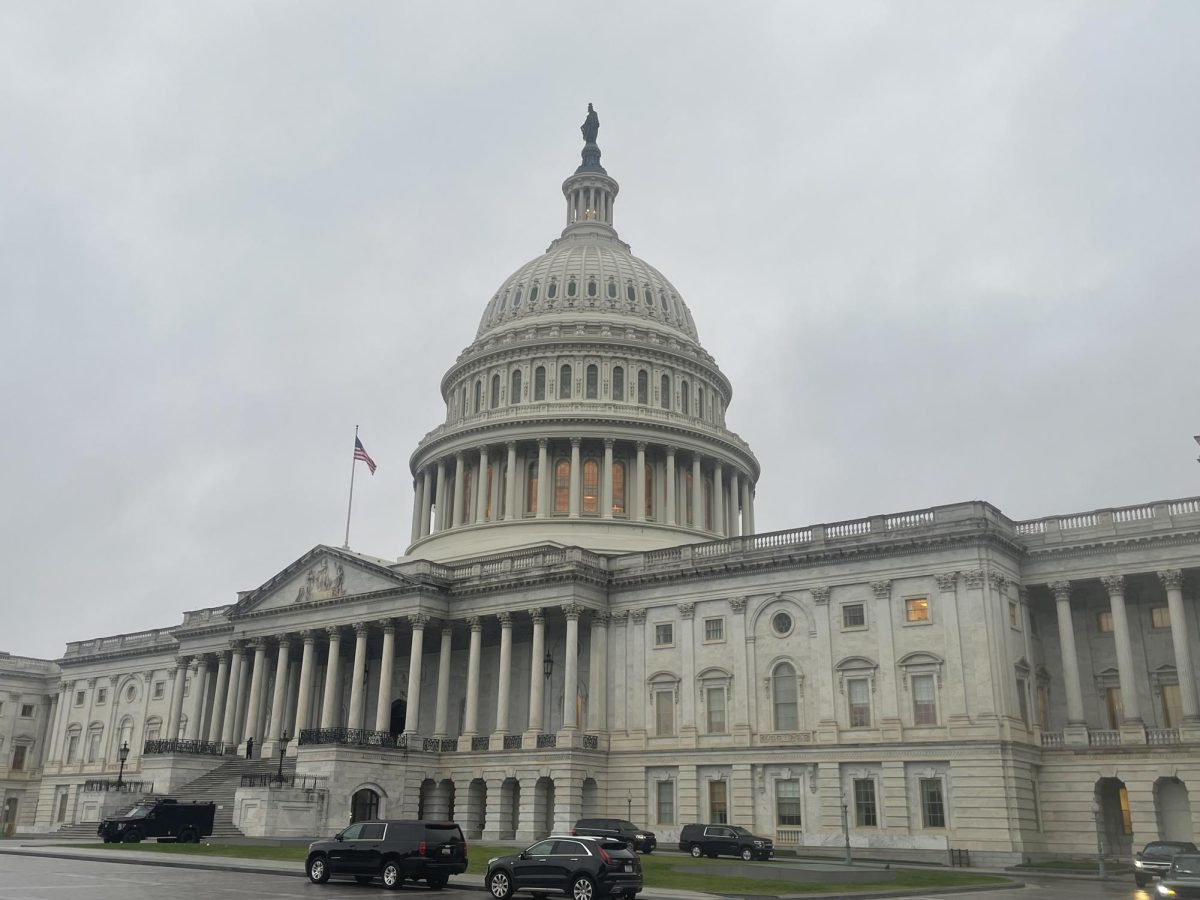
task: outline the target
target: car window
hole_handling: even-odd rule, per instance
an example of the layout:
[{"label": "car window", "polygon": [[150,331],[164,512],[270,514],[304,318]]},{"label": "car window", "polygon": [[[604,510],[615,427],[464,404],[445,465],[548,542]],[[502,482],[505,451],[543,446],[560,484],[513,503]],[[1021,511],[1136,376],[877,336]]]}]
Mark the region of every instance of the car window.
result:
[{"label": "car window", "polygon": [[446,826],[442,825],[426,825],[426,840],[431,843],[462,843],[464,840],[461,830],[457,825]]},{"label": "car window", "polygon": [[343,840],[355,840],[359,839],[363,826],[362,824],[356,824],[348,826],[343,832],[342,835]]},{"label": "car window", "polygon": [[550,855],[553,851],[555,841],[542,841],[528,848],[526,852],[532,856],[545,856]]},{"label": "car window", "polygon": [[381,823],[376,823],[372,824],[367,824],[363,825],[358,839],[367,840],[381,840],[385,832],[385,825]]},{"label": "car window", "polygon": [[1200,855],[1188,853],[1181,853],[1174,858],[1173,869],[1173,873],[1193,876],[1200,876]]},{"label": "car window", "polygon": [[752,833],[746,829],[741,827],[738,827],[731,829],[735,835],[742,837],[753,837]]},{"label": "car window", "polygon": [[637,827],[632,822],[624,820],[620,820],[618,823],[618,827],[622,830],[633,831],[638,831]]},{"label": "car window", "polygon": [[582,843],[577,841],[559,840],[555,844],[554,855],[581,856],[590,855]]}]

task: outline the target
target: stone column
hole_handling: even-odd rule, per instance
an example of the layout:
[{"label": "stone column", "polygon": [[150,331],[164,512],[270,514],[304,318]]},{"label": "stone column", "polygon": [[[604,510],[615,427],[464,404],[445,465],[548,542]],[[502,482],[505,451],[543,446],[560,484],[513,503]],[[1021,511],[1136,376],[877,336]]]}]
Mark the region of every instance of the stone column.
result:
[{"label": "stone column", "polygon": [[476,488],[476,502],[477,506],[475,520],[476,524],[485,523],[488,519],[487,515],[489,482],[489,454],[488,449],[486,445],[479,448],[479,464]]},{"label": "stone column", "polygon": [[517,503],[517,485],[518,481],[517,460],[517,443],[510,440],[507,444],[507,454],[505,480],[505,521],[512,520],[518,518]]},{"label": "stone column", "polygon": [[298,659],[292,658],[289,664],[287,682],[285,693],[283,727],[290,737],[298,737],[298,729],[296,723],[296,706],[298,698],[299,673],[300,663]]},{"label": "stone column", "polygon": [[[168,740],[173,740],[178,737],[183,705],[183,696],[186,679],[187,671],[191,661],[190,657],[180,656],[175,659],[176,664],[170,704],[168,710],[168,717],[166,725],[166,736]],[[84,729],[85,740],[88,723],[84,722]],[[113,701],[115,706],[116,699],[114,696]]]},{"label": "stone column", "polygon": [[465,748],[460,745],[460,749],[470,750],[470,739],[478,733],[479,672],[480,668],[482,632],[482,622],[479,617],[474,616],[467,619],[470,630],[470,638],[467,677],[466,697],[464,715],[464,730],[462,736],[466,743]]},{"label": "stone column", "polygon": [[543,712],[544,680],[542,670],[542,659],[545,653],[545,611],[539,607],[529,610],[533,628],[531,648],[529,710],[528,733],[535,735],[541,732],[543,727]]},{"label": "stone column", "polygon": [[1123,575],[1111,575],[1100,578],[1109,596],[1118,667],[1118,671],[1123,710],[1123,721],[1132,724],[1141,724],[1130,634],[1124,598],[1125,580]]},{"label": "stone column", "polygon": [[1180,698],[1184,721],[1190,724],[1200,724],[1200,706],[1188,638],[1187,622],[1182,592],[1183,570],[1174,569],[1157,572],[1167,594],[1171,632],[1177,676],[1180,688]]},{"label": "stone column", "polygon": [[[496,724],[494,734],[505,735],[509,733],[509,710],[511,683],[512,653],[512,615],[508,612],[501,612],[496,615],[501,627],[499,659]],[[498,746],[493,745],[492,749],[502,749],[502,740]],[[498,802],[499,794],[498,792],[493,802]]]},{"label": "stone column", "polygon": [[723,470],[721,462],[717,461],[714,463],[713,520],[713,529],[719,536],[725,536],[727,532],[725,517]]},{"label": "stone column", "polygon": [[423,486],[422,491],[422,501],[420,527],[420,535],[424,537],[430,534],[432,522],[432,508],[434,487],[431,483],[432,477],[431,469],[427,466],[422,471],[421,477]]},{"label": "stone column", "polygon": [[581,470],[581,438],[571,438],[570,442],[571,446],[569,492],[569,517],[576,518],[580,517],[582,471]]},{"label": "stone column", "polygon": [[256,638],[254,642],[255,652],[250,685],[249,705],[246,716],[246,723],[244,731],[244,739],[254,738],[256,743],[261,743],[261,736],[258,732],[258,725],[265,682],[265,671],[267,644],[266,638]]},{"label": "stone column", "polygon": [[1084,716],[1081,685],[1070,603],[1070,581],[1061,581],[1050,584],[1050,588],[1054,595],[1056,603],[1061,661],[1064,674],[1064,685],[1067,699],[1068,725],[1082,726],[1086,724]]},{"label": "stone column", "polygon": [[549,502],[553,492],[553,487],[549,483],[548,441],[544,438],[538,438],[538,483],[537,506],[537,518],[546,518],[549,514]]},{"label": "stone column", "polygon": [[754,534],[753,509],[753,487],[749,475],[741,482],[742,498],[742,533],[748,536]]},{"label": "stone column", "polygon": [[286,714],[288,671],[290,656],[290,636],[286,634],[280,636],[278,644],[274,685],[271,702],[269,723],[265,739],[273,744],[278,742],[284,730]]},{"label": "stone column", "polygon": [[566,621],[563,712],[562,730],[573,731],[577,729],[575,708],[578,686],[578,621],[583,609],[580,605],[570,604],[563,607]]},{"label": "stone column", "polygon": [[236,715],[234,731],[234,743],[241,741],[239,736],[243,734],[249,695],[249,678],[252,666],[252,659],[248,651],[244,650],[238,680],[236,694]]},{"label": "stone column", "polygon": [[666,451],[666,473],[665,477],[666,483],[666,507],[664,520],[667,525],[674,525],[676,521],[676,483],[675,460],[675,450],[674,446],[667,446]]},{"label": "stone column", "polygon": [[452,625],[448,622],[444,622],[441,631],[441,641],[439,655],[439,665],[435,713],[434,737],[445,739],[448,735],[448,718],[452,652]]},{"label": "stone column", "polygon": [[440,532],[450,526],[446,514],[446,464],[444,459],[440,459],[437,464],[437,475],[435,500],[436,514],[436,531]]},{"label": "stone column", "polygon": [[421,515],[423,507],[425,486],[423,473],[419,472],[415,475],[413,485],[414,493],[411,528],[411,542],[415,543],[421,537]]},{"label": "stone column", "polygon": [[735,470],[730,473],[729,491],[730,491],[728,514],[730,537],[737,537],[741,535],[739,503],[740,495],[740,482],[739,473]]},{"label": "stone column", "polygon": [[465,460],[462,452],[457,452],[456,457],[456,472],[454,484],[453,503],[453,508],[451,517],[452,527],[460,527],[465,521],[464,508],[464,494]]},{"label": "stone column", "polygon": [[229,671],[229,679],[221,735],[221,741],[227,745],[236,744],[235,730],[238,713],[239,689],[241,682],[241,671],[244,654],[244,650],[240,643],[234,642],[231,646],[231,661]]},{"label": "stone column", "polygon": [[703,529],[705,524],[704,507],[704,498],[701,459],[697,453],[692,455],[692,503],[693,513],[690,525],[694,528]]},{"label": "stone column", "polygon": [[296,710],[295,732],[298,738],[300,731],[310,728],[311,724],[311,707],[315,669],[315,654],[316,634],[315,630],[305,630],[302,634],[303,643]]},{"label": "stone column", "polygon": [[356,636],[355,651],[353,661],[349,717],[347,728],[362,729],[365,700],[365,681],[367,649],[369,627],[366,622],[359,622],[354,625]]},{"label": "stone column", "polygon": [[613,454],[614,440],[606,438],[603,443],[604,451],[602,471],[602,486],[600,502],[602,518],[609,519],[613,518]]},{"label": "stone column", "polygon": [[227,700],[227,688],[229,681],[229,650],[218,653],[218,664],[207,740],[213,743],[221,741],[222,730]]},{"label": "stone column", "polygon": [[594,733],[607,730],[607,687],[605,681],[605,675],[608,658],[607,646],[609,614],[597,611],[591,618],[591,639],[589,659],[588,705],[587,730]]},{"label": "stone column", "polygon": [[412,635],[409,665],[405,731],[406,734],[417,734],[419,727],[419,709],[421,686],[421,671],[424,630],[430,618],[427,614],[413,614],[408,617],[412,627]]},{"label": "stone column", "polygon": [[646,497],[646,492],[648,488],[645,478],[645,462],[646,442],[637,442],[636,447],[636,470],[634,474],[634,482],[636,486],[634,500],[633,521],[645,521]]},{"label": "stone column", "polygon": [[384,619],[378,623],[383,633],[383,641],[379,677],[379,685],[374,729],[379,732],[390,732],[391,722],[392,688],[395,654],[395,623],[390,619]]},{"label": "stone column", "polygon": [[63,743],[66,725],[73,698],[74,683],[63,681],[59,683],[59,701],[54,720],[50,741],[50,753],[48,763],[61,763]]},{"label": "stone column", "polygon": [[323,729],[340,727],[339,717],[340,707],[340,653],[341,633],[337,625],[325,628],[328,635],[328,650],[323,700],[319,727]]},{"label": "stone column", "polygon": [[208,666],[208,657],[204,655],[196,657],[197,669],[193,679],[192,686],[191,707],[188,713],[188,719],[185,739],[197,741],[202,739],[201,729],[205,706],[204,702],[207,692]]}]

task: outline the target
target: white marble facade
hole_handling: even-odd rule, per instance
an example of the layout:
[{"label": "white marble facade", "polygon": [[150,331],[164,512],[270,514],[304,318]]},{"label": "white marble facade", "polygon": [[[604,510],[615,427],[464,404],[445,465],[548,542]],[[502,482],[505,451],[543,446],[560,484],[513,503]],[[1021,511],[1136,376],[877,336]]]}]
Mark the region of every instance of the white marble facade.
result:
[{"label": "white marble facade", "polygon": [[563,184],[569,219],[560,239],[507,280],[488,305],[476,337],[442,380],[447,420],[423,439],[412,457],[415,493],[409,550],[397,562],[318,545],[232,604],[190,612],[177,627],[73,643],[55,663],[0,656],[0,784],[10,822],[43,831],[86,819],[84,782],[114,778],[121,745],[131,748],[123,777],[172,791],[248,743],[269,757],[286,733],[296,772],[318,786],[319,801],[268,790],[240,794],[239,822],[257,833],[339,828],[357,803],[386,816],[450,815],[483,839],[527,839],[588,814],[628,815],[670,844],[684,822],[728,820],[774,836],[779,846],[841,846],[844,803],[853,845],[913,856],[967,847],[977,861],[1094,851],[1097,827],[1114,854],[1154,837],[1190,839],[1200,831],[1200,711],[1197,694],[1200,499],[1183,499],[1018,522],[980,501],[758,534],[753,519],[759,461],[724,423],[733,388],[699,344],[692,315],[664,276],[631,254],[612,226],[617,187],[588,143],[579,169]]}]

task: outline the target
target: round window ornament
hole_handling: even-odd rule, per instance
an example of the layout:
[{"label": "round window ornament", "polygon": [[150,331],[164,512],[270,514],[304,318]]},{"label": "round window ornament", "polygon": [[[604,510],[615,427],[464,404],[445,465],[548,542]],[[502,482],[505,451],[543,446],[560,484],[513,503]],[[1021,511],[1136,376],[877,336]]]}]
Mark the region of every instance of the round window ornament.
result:
[{"label": "round window ornament", "polygon": [[130,685],[126,691],[126,695],[127,701],[131,702],[135,699],[136,695],[136,690],[134,686]]},{"label": "round window ornament", "polygon": [[793,627],[793,621],[791,616],[785,612],[777,612],[772,617],[771,622],[772,630],[779,636],[785,636],[791,632]]}]

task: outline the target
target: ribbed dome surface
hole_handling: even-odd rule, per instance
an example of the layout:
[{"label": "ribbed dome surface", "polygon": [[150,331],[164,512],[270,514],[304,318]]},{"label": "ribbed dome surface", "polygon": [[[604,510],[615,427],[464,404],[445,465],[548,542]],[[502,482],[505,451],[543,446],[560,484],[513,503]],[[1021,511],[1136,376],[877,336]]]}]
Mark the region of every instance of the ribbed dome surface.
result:
[{"label": "ribbed dome surface", "polygon": [[629,253],[615,236],[600,234],[581,234],[554,242],[547,252],[522,266],[505,281],[485,310],[477,334],[477,339],[498,328],[544,316],[561,318],[572,311],[612,311],[623,316],[652,320],[661,327],[699,342],[692,316],[673,285],[654,267]]}]

